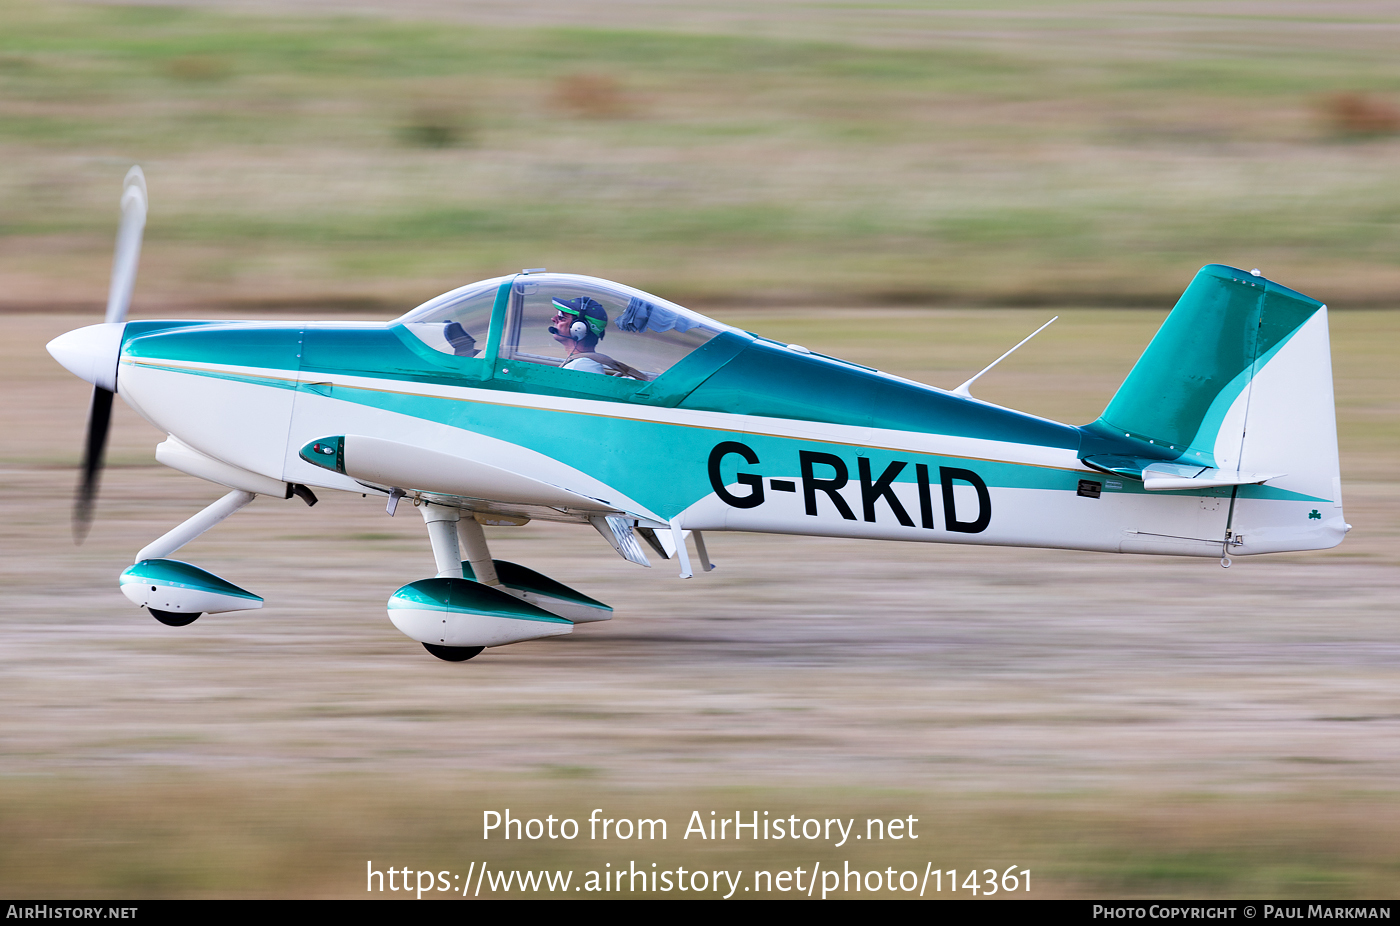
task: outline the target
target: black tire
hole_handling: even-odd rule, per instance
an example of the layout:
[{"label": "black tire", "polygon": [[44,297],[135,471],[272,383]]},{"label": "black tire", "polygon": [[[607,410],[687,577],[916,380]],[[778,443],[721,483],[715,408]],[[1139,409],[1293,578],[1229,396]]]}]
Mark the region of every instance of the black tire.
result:
[{"label": "black tire", "polygon": [[168,626],[177,627],[189,625],[201,616],[203,612],[188,613],[164,611],[148,607],[149,613],[158,621]]},{"label": "black tire", "polygon": [[440,659],[451,662],[460,662],[469,660],[481,653],[486,647],[453,647],[423,643],[424,648],[431,654]]}]

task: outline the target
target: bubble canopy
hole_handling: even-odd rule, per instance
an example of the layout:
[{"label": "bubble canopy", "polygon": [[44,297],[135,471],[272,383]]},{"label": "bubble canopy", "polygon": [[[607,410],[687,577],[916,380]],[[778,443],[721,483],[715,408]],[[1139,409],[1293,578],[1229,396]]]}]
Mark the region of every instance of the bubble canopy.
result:
[{"label": "bubble canopy", "polygon": [[460,287],[429,300],[398,319],[394,324],[403,325],[416,337],[435,350],[460,357],[481,357],[485,348],[497,295],[502,286],[509,284],[513,277],[505,276],[479,282]]},{"label": "bubble canopy", "polygon": [[498,355],[502,359],[556,367],[584,374],[600,374],[650,382],[721,332],[737,330],[667,300],[621,284],[587,276],[553,273],[530,273],[495,278],[456,289],[428,301],[396,321],[426,345],[439,352],[465,358],[495,359],[484,356],[494,326],[501,326]]}]

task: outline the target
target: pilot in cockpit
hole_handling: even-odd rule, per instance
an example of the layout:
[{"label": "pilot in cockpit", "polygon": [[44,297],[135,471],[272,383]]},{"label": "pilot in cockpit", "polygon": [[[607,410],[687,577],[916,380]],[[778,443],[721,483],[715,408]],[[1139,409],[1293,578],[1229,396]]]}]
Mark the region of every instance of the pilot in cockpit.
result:
[{"label": "pilot in cockpit", "polygon": [[562,369],[624,376],[641,380],[647,379],[644,374],[632,367],[597,351],[597,344],[606,334],[608,319],[606,311],[600,303],[586,296],[570,299],[553,299],[552,303],[556,311],[548,331],[568,352]]}]

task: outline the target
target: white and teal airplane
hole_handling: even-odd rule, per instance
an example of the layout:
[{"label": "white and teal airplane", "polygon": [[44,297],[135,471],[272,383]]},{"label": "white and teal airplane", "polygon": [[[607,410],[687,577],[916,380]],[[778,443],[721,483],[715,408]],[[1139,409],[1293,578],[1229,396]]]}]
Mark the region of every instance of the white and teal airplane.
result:
[{"label": "white and teal airplane", "polygon": [[135,167],[127,179],[106,323],[68,332],[47,346],[59,363],[95,386],[84,473],[74,516],[80,540],[90,521],[114,393],[169,437],[155,448],[159,462],[230,489],[227,495],[142,549],[119,580],[126,596],[168,625],[187,625],[201,614],[260,608],[264,599],[198,567],[170,558],[177,549],[261,495],[316,503],[316,491],[339,490],[379,498],[391,515],[407,499],[425,519],[437,572],[394,591],[387,606],[393,625],[441,658],[460,662],[488,647],[571,632],[575,623],[609,619],[609,607],[525,567],[491,558],[482,527],[545,520],[592,525],[625,560],[648,566],[648,550],[692,576],[691,544],[702,571],[710,570],[704,532],[738,531],[1216,557],[1331,548],[1350,529],[1343,519],[1326,306],[1251,272],[1213,264],[1200,270],[1099,419],[1079,428],[979,401],[964,386],[946,391],[734,328],[642,291],[596,278],[528,270],[458,288],[386,323],[126,321],[147,207],[144,180]]}]

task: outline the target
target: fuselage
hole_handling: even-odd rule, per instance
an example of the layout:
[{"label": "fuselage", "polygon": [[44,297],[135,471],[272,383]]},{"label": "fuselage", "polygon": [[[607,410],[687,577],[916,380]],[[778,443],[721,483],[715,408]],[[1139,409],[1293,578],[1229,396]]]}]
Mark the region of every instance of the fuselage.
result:
[{"label": "fuselage", "polygon": [[[610,376],[525,360],[509,350],[512,282],[504,279],[490,330],[471,355],[457,356],[426,342],[411,323],[328,324],[131,321],[124,330],[116,383],[121,397],[151,423],[198,453],[275,482],[362,493],[387,489],[310,463],[298,451],[330,435],[360,435],[425,449],[517,474],[597,502],[597,511],[545,499],[452,496],[434,485],[403,485],[409,493],[518,517],[583,520],[595,513],[620,512],[646,522],[705,531],[734,530],[866,538],[1220,556],[1232,514],[1245,543],[1235,543],[1230,553],[1270,552],[1278,543],[1252,546],[1235,510],[1244,501],[1319,530],[1317,510],[1332,500],[1264,484],[1149,493],[1141,482],[1092,468],[1082,458],[1115,453],[1174,455],[1098,426],[1075,427],[1020,413],[720,325],[700,346],[649,379]],[[1286,549],[1335,545],[1341,513],[1328,513],[1329,528]]]}]

